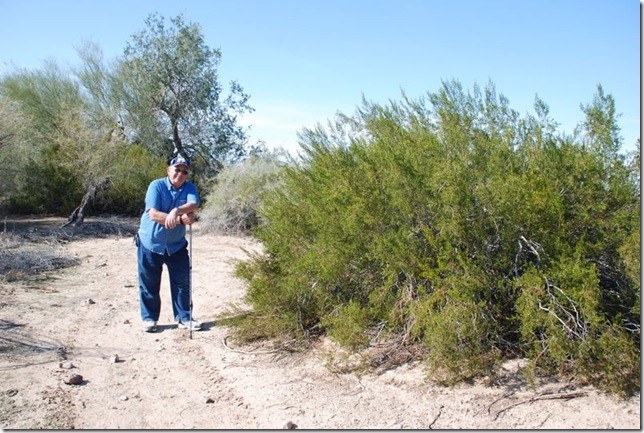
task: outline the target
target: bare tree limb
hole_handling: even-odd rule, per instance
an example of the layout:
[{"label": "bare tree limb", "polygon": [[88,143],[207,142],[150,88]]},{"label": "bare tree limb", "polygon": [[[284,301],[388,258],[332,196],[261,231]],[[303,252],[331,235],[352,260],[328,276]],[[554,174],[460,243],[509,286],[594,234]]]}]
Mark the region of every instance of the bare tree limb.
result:
[{"label": "bare tree limb", "polygon": [[495,421],[500,414],[512,408],[523,404],[530,403],[540,400],[561,399],[568,399],[585,396],[587,392],[581,391],[571,391],[573,392],[551,394],[553,393],[538,395],[525,400],[520,401],[512,404],[496,412],[494,419]]}]

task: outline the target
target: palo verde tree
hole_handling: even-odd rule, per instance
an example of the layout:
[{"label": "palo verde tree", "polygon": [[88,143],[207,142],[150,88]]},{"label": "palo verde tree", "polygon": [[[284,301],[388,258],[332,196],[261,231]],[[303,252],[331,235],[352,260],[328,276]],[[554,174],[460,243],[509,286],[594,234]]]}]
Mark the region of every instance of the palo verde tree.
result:
[{"label": "palo verde tree", "polygon": [[640,294],[639,267],[640,199],[637,169],[616,152],[619,137],[612,99],[599,88],[594,102],[581,108],[586,117],[575,136],[560,135],[544,101],[535,99],[535,114],[519,115],[491,84],[467,93],[455,80],[419,99],[381,105],[365,101],[352,117],[340,116],[325,128],[305,129],[300,135],[302,157],[282,172],[282,188],[267,196],[260,208],[261,226],[255,231],[265,248],[237,266],[237,274],[249,282],[247,300],[253,309],[237,316],[239,336],[305,338],[324,332],[347,347],[373,355],[372,362],[423,357],[434,380],[449,383],[491,373],[502,360],[522,355],[530,360],[528,375],[563,373],[625,394],[639,388]]},{"label": "palo verde tree", "polygon": [[209,48],[206,44],[198,24],[186,23],[181,16],[170,19],[169,23],[157,14],[151,14],[146,21],[146,29],[132,37],[125,50],[120,72],[125,128],[132,141],[141,144],[157,155],[168,158],[177,153],[193,159],[197,167],[211,175],[216,174],[226,162],[237,160],[245,155],[247,139],[245,131],[236,121],[236,115],[253,110],[248,104],[249,97],[238,83],[232,81],[228,96],[224,95],[218,74],[222,52]]},{"label": "palo verde tree", "polygon": [[83,104],[83,98],[79,87],[73,79],[53,61],[48,61],[42,69],[33,71],[19,70],[4,76],[0,82],[0,97],[4,108],[12,111],[12,116],[2,118],[3,129],[10,128],[11,134],[0,150],[4,154],[3,159],[11,162],[13,169],[8,183],[12,189],[9,207],[24,212],[50,212],[54,209],[68,209],[78,199],[80,190],[79,179],[63,164],[59,152],[64,143],[60,141],[66,139],[63,131],[69,118],[75,115]]}]

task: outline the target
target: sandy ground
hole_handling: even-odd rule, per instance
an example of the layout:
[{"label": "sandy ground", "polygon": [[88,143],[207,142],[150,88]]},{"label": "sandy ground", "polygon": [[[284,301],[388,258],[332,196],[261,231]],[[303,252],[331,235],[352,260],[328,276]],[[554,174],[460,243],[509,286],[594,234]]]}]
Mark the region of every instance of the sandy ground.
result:
[{"label": "sandy ground", "polygon": [[[75,240],[58,247],[81,260],[79,266],[49,273],[46,279],[1,284],[0,291],[0,428],[9,429],[282,429],[287,422],[301,429],[640,429],[640,395],[623,401],[589,388],[575,388],[566,383],[544,383],[531,389],[516,372],[520,362],[507,362],[495,384],[482,382],[449,388],[428,384],[421,364],[408,364],[380,375],[343,373],[329,367],[329,352],[335,349],[330,341],[320,341],[309,353],[278,353],[259,347],[240,347],[225,339],[231,330],[214,322],[217,315],[243,299],[245,284],[232,275],[233,260],[246,258],[243,250],[260,247],[249,239],[200,234],[196,224],[193,239],[194,316],[207,324],[203,331],[190,334],[173,323],[166,275],[162,286],[163,302],[159,333],[142,333],[139,315],[135,251],[131,236]],[[81,385],[69,385],[64,382],[72,372],[83,376]]]}]

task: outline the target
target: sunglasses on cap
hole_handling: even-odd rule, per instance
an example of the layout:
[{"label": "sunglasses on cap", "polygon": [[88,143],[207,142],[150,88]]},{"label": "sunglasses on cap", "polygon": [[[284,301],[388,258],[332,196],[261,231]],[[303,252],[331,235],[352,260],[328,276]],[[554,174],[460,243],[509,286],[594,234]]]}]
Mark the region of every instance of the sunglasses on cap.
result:
[{"label": "sunglasses on cap", "polygon": [[182,174],[187,176],[189,173],[189,171],[181,169],[178,167],[174,167],[175,172],[178,173],[182,173]]}]

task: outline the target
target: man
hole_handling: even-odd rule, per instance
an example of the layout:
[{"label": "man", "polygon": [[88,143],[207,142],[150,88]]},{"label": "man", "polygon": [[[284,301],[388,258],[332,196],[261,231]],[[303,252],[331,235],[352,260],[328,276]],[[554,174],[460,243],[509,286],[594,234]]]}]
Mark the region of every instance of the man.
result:
[{"label": "man", "polygon": [[191,304],[190,259],[187,249],[188,242],[185,238],[185,227],[194,223],[196,219],[195,213],[199,208],[200,202],[196,186],[187,180],[190,168],[190,161],[180,155],[172,159],[167,169],[167,177],[152,181],[148,188],[145,199],[145,210],[142,216],[137,240],[138,252],[139,296],[143,330],[147,332],[156,332],[161,308],[160,288],[163,264],[168,268],[172,305],[174,316],[179,328],[189,329],[197,331],[201,329],[201,324],[192,318]]}]

